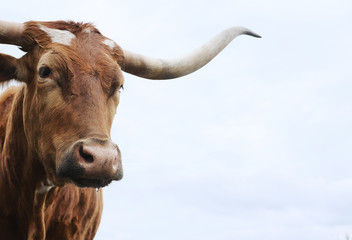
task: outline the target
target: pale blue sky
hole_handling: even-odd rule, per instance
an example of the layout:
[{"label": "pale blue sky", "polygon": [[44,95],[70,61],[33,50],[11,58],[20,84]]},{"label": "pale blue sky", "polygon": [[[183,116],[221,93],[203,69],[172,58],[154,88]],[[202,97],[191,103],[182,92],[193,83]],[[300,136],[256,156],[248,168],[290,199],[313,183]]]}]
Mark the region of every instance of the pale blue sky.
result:
[{"label": "pale blue sky", "polygon": [[[116,182],[104,189],[105,205],[102,222],[96,240],[138,240],[142,239],[163,240],[168,239],[201,240],[339,240],[346,239],[346,234],[352,237],[352,66],[352,1],[336,0],[332,1],[298,0],[293,1],[263,0],[242,1],[230,0],[205,1],[197,0],[162,1],[112,1],[20,1],[12,0],[3,5],[1,18],[8,21],[47,20],[68,19],[95,23],[104,35],[113,39],[124,48],[155,57],[177,57],[197,47],[225,28],[235,25],[246,26],[264,37],[260,39],[243,36],[236,39],[213,61],[198,72],[180,79],[162,82],[145,80],[126,74],[125,87],[112,131],[113,140],[118,143],[122,152],[125,176],[121,182]],[[15,48],[1,45],[0,52],[19,55]]]}]

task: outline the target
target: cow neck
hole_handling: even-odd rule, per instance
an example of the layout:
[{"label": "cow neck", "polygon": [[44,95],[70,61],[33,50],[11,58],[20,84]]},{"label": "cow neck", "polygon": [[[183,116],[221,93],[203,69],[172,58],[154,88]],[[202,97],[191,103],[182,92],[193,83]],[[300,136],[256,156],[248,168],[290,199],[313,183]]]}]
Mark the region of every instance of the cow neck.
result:
[{"label": "cow neck", "polygon": [[32,218],[36,209],[32,208],[40,202],[44,205],[44,201],[38,201],[36,194],[36,191],[44,181],[45,177],[44,170],[38,159],[29,149],[24,131],[23,118],[23,107],[25,86],[23,86],[18,91],[13,101],[12,108],[7,120],[6,135],[0,163],[0,192],[6,192],[7,197],[1,199],[7,199],[5,203],[1,203],[0,206],[7,206],[6,209],[2,209],[2,212],[9,215],[14,214],[22,215],[23,217],[27,216],[27,221]]}]

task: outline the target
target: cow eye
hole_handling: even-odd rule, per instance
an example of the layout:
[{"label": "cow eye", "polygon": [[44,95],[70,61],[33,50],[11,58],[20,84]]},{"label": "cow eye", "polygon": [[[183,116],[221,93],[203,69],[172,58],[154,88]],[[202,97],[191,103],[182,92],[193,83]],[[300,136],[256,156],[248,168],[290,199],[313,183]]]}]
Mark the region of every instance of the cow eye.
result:
[{"label": "cow eye", "polygon": [[123,85],[119,86],[118,87],[118,83],[113,83],[110,89],[109,93],[109,97],[113,96],[118,90],[119,94],[121,91],[122,89],[123,91]]},{"label": "cow eye", "polygon": [[50,76],[51,74],[51,69],[48,67],[41,67],[39,70],[39,76],[42,78],[46,78]]}]

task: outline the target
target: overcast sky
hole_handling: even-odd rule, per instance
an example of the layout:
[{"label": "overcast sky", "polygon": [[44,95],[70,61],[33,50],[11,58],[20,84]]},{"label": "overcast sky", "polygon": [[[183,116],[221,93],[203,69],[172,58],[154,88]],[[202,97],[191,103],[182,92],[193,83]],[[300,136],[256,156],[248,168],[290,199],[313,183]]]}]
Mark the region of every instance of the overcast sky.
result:
[{"label": "overcast sky", "polygon": [[[178,239],[191,240],[343,240],[352,235],[352,2],[347,0],[291,0],[287,1],[271,0],[238,1],[234,0],[122,1],[61,0],[57,1],[13,1],[1,4],[1,16],[3,20],[22,22],[30,20],[71,20],[95,23],[104,35],[115,40],[121,47],[147,55],[166,58],[179,56],[199,46],[224,29],[236,25],[245,26],[263,36],[262,40],[240,35],[220,55],[198,72],[180,79],[168,81],[149,81],[125,74],[126,82],[112,131],[112,137],[122,150],[125,178],[104,189],[104,209],[102,221],[96,239],[101,240],[174,240]],[[0,52],[20,56],[17,48],[0,45]]]}]

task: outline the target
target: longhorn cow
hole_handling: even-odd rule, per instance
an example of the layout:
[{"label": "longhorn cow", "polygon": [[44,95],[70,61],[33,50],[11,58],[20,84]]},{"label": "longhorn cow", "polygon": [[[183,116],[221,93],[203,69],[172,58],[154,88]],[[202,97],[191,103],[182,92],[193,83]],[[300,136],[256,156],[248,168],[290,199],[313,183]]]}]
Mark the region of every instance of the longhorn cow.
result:
[{"label": "longhorn cow", "polygon": [[139,55],[123,49],[112,40],[104,36],[91,24],[67,21],[45,22],[31,21],[23,23],[0,21],[0,43],[18,45],[25,53],[20,59],[4,54],[0,54],[0,83],[5,83],[12,79],[22,83],[18,86],[8,88],[0,97],[0,239],[18,240],[67,239],[94,239],[102,214],[102,191],[95,191],[116,180],[120,180],[123,175],[120,150],[110,137],[111,127],[120,96],[119,89],[123,87],[124,81],[122,71],[148,79],[170,79],[184,76],[201,68],[217,55],[224,47],[236,37],[242,34],[260,37],[244,27],[235,27],[225,30],[203,46],[189,54],[179,58],[169,60],[157,59]]}]

